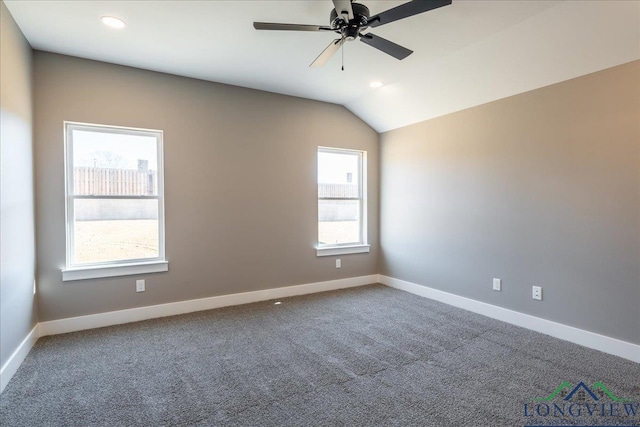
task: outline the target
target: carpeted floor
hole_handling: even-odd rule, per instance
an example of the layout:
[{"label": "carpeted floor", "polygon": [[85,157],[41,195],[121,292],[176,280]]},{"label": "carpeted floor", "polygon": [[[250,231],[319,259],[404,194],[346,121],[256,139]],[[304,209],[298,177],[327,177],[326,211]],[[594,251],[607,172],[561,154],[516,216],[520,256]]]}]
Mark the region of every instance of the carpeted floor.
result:
[{"label": "carpeted floor", "polygon": [[[272,301],[41,338],[0,397],[0,426],[166,426],[170,425],[277,426],[367,425],[424,426],[508,426],[604,423],[586,415],[544,416],[544,406],[531,400],[548,396],[566,380],[572,385],[604,383],[614,397],[640,399],[640,365],[381,285],[370,286],[285,299],[277,306]],[[566,388],[554,399],[542,404],[561,407],[565,403],[589,404],[593,398],[582,390],[564,402],[571,388]],[[620,405],[613,416],[605,416],[607,425],[640,425],[640,416],[627,416]],[[619,404],[600,391],[598,403]]]}]

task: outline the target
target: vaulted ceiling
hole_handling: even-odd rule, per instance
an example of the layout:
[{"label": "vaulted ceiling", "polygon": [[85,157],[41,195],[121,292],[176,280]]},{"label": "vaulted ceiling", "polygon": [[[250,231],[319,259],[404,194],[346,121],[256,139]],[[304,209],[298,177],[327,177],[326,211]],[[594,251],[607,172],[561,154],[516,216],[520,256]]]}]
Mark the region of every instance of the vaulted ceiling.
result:
[{"label": "vaulted ceiling", "polygon": [[[53,52],[340,104],[345,106],[379,132],[390,130],[635,60],[640,59],[640,1],[624,0],[509,1],[453,0],[453,4],[370,30],[374,33],[415,51],[409,58],[399,61],[358,41],[345,43],[343,72],[340,54],[336,54],[323,68],[308,68],[310,64],[335,37],[333,33],[274,31],[256,31],[251,24],[256,21],[328,25],[332,4],[331,0],[297,1],[49,1],[5,0],[7,6],[33,48]],[[406,1],[362,0],[374,15]],[[116,16],[128,23],[124,29],[114,30],[102,25],[101,16]],[[370,81],[382,81],[384,86],[371,89]]]}]

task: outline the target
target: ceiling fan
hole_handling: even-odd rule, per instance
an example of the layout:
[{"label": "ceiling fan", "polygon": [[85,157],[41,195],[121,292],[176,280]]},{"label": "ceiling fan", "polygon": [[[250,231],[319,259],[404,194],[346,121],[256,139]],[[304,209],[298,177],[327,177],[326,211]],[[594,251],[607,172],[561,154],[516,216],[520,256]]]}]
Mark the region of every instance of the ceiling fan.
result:
[{"label": "ceiling fan", "polygon": [[325,50],[311,63],[309,67],[320,67],[326,64],[331,57],[336,53],[345,42],[354,40],[359,36],[361,41],[399,60],[403,59],[410,55],[413,51],[371,33],[362,34],[364,30],[384,25],[389,23],[451,4],[453,0],[414,0],[370,17],[369,9],[365,5],[347,0],[332,0],[334,7],[330,14],[330,24],[326,26],[276,23],[254,22],[253,26],[257,30],[311,31],[318,32],[335,32],[342,36],[338,39],[333,40]]}]

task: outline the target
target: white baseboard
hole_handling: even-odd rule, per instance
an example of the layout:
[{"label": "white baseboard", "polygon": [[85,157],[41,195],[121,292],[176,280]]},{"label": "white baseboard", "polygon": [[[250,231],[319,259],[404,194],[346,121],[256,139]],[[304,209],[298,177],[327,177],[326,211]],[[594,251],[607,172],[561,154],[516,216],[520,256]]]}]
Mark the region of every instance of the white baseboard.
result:
[{"label": "white baseboard", "polygon": [[39,337],[39,327],[37,323],[36,325],[24,339],[1,368],[0,369],[0,393],[3,391],[24,360]]},{"label": "white baseboard", "polygon": [[371,275],[321,282],[227,295],[163,304],[103,313],[43,322],[39,324],[40,336],[53,335],[120,324],[199,311],[263,301],[294,296],[334,290],[377,283],[378,275]]},{"label": "white baseboard", "polygon": [[424,297],[438,301],[476,313],[535,331],[584,346],[640,363],[640,345],[638,345],[555,322],[464,297],[383,275],[379,275],[379,283]]}]

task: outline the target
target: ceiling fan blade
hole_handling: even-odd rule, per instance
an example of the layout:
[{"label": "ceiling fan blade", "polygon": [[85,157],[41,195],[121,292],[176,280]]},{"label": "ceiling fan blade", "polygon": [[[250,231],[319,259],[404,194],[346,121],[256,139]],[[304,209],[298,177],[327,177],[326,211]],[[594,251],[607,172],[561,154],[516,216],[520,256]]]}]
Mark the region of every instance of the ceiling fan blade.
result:
[{"label": "ceiling fan blade", "polygon": [[370,33],[366,34],[361,34],[360,39],[363,42],[399,60],[403,59],[410,55],[413,51],[399,45],[388,40]]},{"label": "ceiling fan blade", "polygon": [[345,15],[349,18],[344,20],[348,21],[354,18],[353,7],[352,9],[351,0],[332,0],[336,11],[339,16],[345,16]]},{"label": "ceiling fan blade", "polygon": [[313,25],[291,24],[276,23],[254,22],[253,25],[256,30],[273,30],[296,31],[333,31],[332,27]]},{"label": "ceiling fan blade", "polygon": [[414,0],[396,7],[369,18],[368,22],[370,27],[376,27],[387,24],[394,21],[402,19],[438,8],[452,4],[452,0]]},{"label": "ceiling fan blade", "polygon": [[331,42],[331,43],[310,65],[310,67],[321,67],[325,65],[334,54],[338,51],[345,41],[343,37],[342,39],[337,39]]}]

